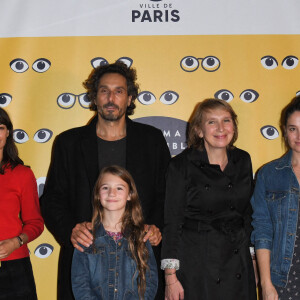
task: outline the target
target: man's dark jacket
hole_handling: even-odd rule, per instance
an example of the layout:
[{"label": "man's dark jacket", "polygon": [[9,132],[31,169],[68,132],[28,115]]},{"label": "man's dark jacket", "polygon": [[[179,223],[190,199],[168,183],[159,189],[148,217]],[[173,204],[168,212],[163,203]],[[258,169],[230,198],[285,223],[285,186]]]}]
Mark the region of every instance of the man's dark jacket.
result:
[{"label": "man's dark jacket", "polygon": [[[71,291],[70,276],[70,271],[73,251],[73,247],[70,241],[71,233],[76,224],[86,221],[91,221],[92,211],[92,195],[95,182],[99,174],[98,161],[98,151],[96,130],[97,116],[88,125],[66,131],[57,136],[53,150],[52,158],[43,195],[41,199],[41,211],[48,229],[54,236],[61,246],[58,280],[58,299],[63,300],[73,299]],[[162,232],[164,209],[165,177],[165,173],[170,157],[169,150],[161,131],[151,126],[134,122],[126,118],[127,133],[126,138],[126,168],[134,178],[141,202],[146,224],[155,224]],[[160,247],[153,247],[158,262],[160,258]]]}]

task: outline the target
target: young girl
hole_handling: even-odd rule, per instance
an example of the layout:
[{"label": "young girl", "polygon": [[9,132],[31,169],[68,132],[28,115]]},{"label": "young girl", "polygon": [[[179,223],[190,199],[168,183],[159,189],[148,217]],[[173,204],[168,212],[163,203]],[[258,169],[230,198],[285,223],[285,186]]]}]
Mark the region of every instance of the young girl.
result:
[{"label": "young girl", "polygon": [[156,262],[149,242],[143,243],[144,231],[144,226],[141,207],[139,201],[135,184],[130,174],[124,169],[118,166],[111,166],[103,169],[100,174],[95,184],[93,204],[94,209],[92,221],[94,241],[92,245],[88,248],[82,246],[85,252],[81,252],[75,249],[73,257],[72,268],[72,288],[76,300],[85,299],[93,300],[100,299],[106,300],[115,299],[128,299],[132,300],[137,299],[154,299],[157,288],[157,271]]}]

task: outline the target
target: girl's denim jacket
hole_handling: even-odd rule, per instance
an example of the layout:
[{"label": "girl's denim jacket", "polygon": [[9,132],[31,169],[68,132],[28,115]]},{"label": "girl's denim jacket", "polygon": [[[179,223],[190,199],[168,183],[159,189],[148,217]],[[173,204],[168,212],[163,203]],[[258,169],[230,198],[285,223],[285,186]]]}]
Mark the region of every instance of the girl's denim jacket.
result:
[{"label": "girl's denim jacket", "polygon": [[251,239],[256,249],[267,249],[271,251],[271,279],[273,284],[280,287],[286,286],[293,255],[297,228],[298,219],[299,185],[297,179],[293,171],[291,163],[292,151],[289,152],[280,158],[267,164],[259,171],[253,196],[251,202],[253,209],[253,220],[252,224],[254,229],[252,233]]},{"label": "girl's denim jacket", "polygon": [[[138,272],[136,262],[132,257],[129,249],[127,240],[124,237],[117,242],[107,234],[102,224],[97,229],[94,243],[95,247],[91,246],[87,248],[83,246],[85,252],[81,252],[76,249],[74,251],[71,276],[72,280],[72,288],[76,300],[113,300],[123,300],[128,299],[132,300],[139,299],[137,282]],[[146,291],[144,295],[144,300],[151,300],[155,298],[158,282],[156,261],[149,241],[145,242],[149,252],[148,264],[149,268],[146,273]]]}]

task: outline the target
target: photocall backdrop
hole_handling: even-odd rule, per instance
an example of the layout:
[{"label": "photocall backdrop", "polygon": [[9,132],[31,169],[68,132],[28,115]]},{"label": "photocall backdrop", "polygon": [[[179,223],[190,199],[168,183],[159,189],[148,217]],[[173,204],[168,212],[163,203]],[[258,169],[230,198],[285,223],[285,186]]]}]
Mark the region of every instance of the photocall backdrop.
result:
[{"label": "photocall backdrop", "polygon": [[[174,1],[160,0],[130,1],[104,1],[88,0],[83,3],[69,0],[59,1],[44,0],[42,4],[35,0],[2,0],[0,6],[2,16],[0,22],[0,106],[8,110],[14,125],[14,135],[21,157],[34,171],[40,196],[42,194],[50,160],[52,144],[57,134],[70,128],[84,125],[93,117],[82,83],[96,66],[120,60],[137,69],[140,92],[136,101],[137,107],[132,119],[161,128],[173,155],[180,153],[186,146],[186,124],[196,104],[206,98],[215,97],[230,103],[238,114],[239,126],[239,137],[236,145],[251,154],[254,172],[265,163],[282,155],[284,151],[279,124],[281,110],[296,94],[300,94],[300,67],[298,63],[300,56],[300,19],[295,16],[300,7],[297,1],[271,2],[266,0],[247,3],[232,1]],[[46,229],[43,234],[29,245],[39,299],[46,300],[56,299],[57,266],[60,247]]]}]

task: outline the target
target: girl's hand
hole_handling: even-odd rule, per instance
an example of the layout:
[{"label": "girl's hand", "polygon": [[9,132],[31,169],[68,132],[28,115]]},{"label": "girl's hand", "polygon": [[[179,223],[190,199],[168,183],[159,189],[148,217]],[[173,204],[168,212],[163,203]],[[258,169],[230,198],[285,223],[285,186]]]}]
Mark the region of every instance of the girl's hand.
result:
[{"label": "girl's hand", "polygon": [[177,278],[176,274],[173,275],[165,276],[166,278],[165,296],[165,300],[183,300],[184,298],[184,290],[180,282]]},{"label": "girl's hand", "polygon": [[277,292],[272,283],[269,283],[269,284],[262,286],[262,294],[263,300],[278,300],[278,296]]},{"label": "girl's hand", "polygon": [[17,238],[16,237],[14,238],[9,239],[1,241],[0,242],[0,259],[3,259],[7,257],[14,251],[20,247],[20,245]]}]

